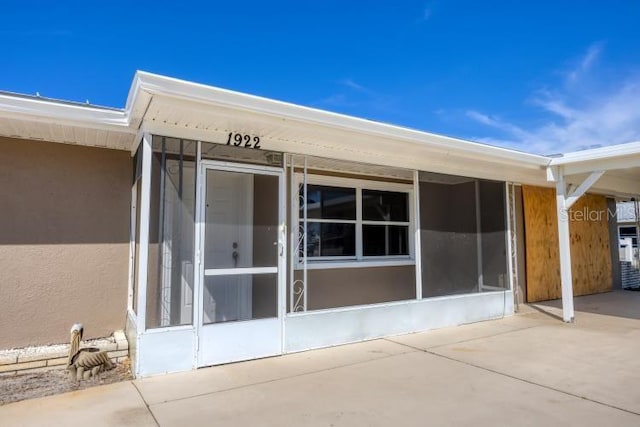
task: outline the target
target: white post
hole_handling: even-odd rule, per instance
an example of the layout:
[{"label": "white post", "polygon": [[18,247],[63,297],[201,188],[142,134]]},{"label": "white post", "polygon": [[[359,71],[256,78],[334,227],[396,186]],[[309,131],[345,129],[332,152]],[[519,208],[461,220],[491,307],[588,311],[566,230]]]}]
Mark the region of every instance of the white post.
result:
[{"label": "white post", "polygon": [[130,221],[130,236],[129,259],[129,273],[127,307],[128,313],[133,313],[134,317],[136,312],[133,312],[133,308],[134,286],[137,278],[135,276],[135,270],[136,228],[139,226],[136,223],[136,210],[138,209],[137,202],[137,184],[134,176],[134,183],[131,188],[131,198]]},{"label": "white post", "polygon": [[415,227],[414,232],[414,248],[415,264],[416,286],[416,299],[422,299],[422,276],[421,253],[421,242],[420,209],[419,180],[419,172],[414,169],[413,176],[413,196],[414,210],[413,214]]},{"label": "white post", "polygon": [[480,188],[480,184],[479,180],[475,180],[475,201],[476,223],[476,236],[477,258],[477,278],[478,292],[482,292],[484,287],[483,270],[482,236],[481,215],[481,205]]},{"label": "white post", "polygon": [[517,217],[515,187],[515,183],[507,183],[508,216],[509,224],[508,236],[509,264],[509,284],[510,288],[514,293],[516,308],[517,313],[519,310],[519,299],[520,295],[518,265],[518,244]]},{"label": "white post", "polygon": [[139,210],[140,214],[140,229],[139,256],[138,263],[139,263],[137,284],[138,288],[137,295],[137,322],[138,334],[142,333],[146,328],[146,302],[148,267],[149,237],[151,177],[152,157],[152,136],[146,132],[143,136],[141,149],[142,161],[141,193]]},{"label": "white post", "polygon": [[308,208],[307,210],[308,202],[308,187],[307,178],[308,168],[307,155],[304,158],[303,193],[304,197],[304,209],[303,213],[304,217],[303,224],[304,224],[303,257],[303,282],[304,291],[303,298],[304,310],[302,311],[307,311],[307,303],[308,297],[307,293],[308,287],[308,272],[307,268],[308,266],[307,261],[308,249],[307,245],[308,233]]},{"label": "white post", "polygon": [[299,196],[295,182],[294,157],[293,155],[289,155],[284,158],[288,158],[289,164],[289,181],[290,225],[290,244],[291,252],[289,268],[289,310],[294,313],[295,296],[294,292],[295,288],[295,280],[294,276],[295,272],[294,268],[294,264],[298,262],[299,256],[299,252],[295,252],[298,247],[296,243],[297,234],[300,232],[299,221],[294,220],[297,216],[296,209],[299,204]]},{"label": "white post", "polygon": [[556,184],[556,195],[559,247],[562,296],[563,318],[564,321],[570,323],[574,322],[574,312],[572,278],[570,246],[569,213],[566,201],[566,188],[563,171],[559,170]]},{"label": "white post", "polygon": [[200,337],[203,324],[203,317],[202,313],[204,308],[203,300],[204,288],[204,265],[202,259],[204,235],[204,198],[203,189],[206,178],[206,174],[202,168],[202,142],[198,140],[196,151],[196,162],[194,171],[196,192],[195,199],[194,250],[195,257],[194,268],[194,288],[192,306],[192,322],[195,333],[192,364],[193,368],[197,368],[198,364]]}]

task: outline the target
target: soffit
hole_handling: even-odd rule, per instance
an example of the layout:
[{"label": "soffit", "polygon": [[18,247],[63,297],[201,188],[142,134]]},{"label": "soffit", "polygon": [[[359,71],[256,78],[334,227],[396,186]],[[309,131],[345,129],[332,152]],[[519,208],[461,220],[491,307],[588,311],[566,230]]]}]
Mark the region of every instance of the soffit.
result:
[{"label": "soffit", "polygon": [[[544,167],[548,160],[544,158],[532,156],[528,162],[495,155],[489,150],[485,153],[464,151],[454,139],[418,133],[422,138],[409,139],[400,135],[383,135],[378,132],[369,132],[279,116],[249,109],[181,99],[160,94],[151,94],[151,100],[144,116],[142,128],[154,134],[200,140],[217,143],[226,144],[229,133],[240,133],[260,137],[262,148],[270,150],[317,157],[337,161],[351,161],[363,164],[383,166],[408,170],[416,169],[458,175],[505,181],[509,180],[540,185],[545,185]],[[336,165],[326,166],[333,169]]]}]

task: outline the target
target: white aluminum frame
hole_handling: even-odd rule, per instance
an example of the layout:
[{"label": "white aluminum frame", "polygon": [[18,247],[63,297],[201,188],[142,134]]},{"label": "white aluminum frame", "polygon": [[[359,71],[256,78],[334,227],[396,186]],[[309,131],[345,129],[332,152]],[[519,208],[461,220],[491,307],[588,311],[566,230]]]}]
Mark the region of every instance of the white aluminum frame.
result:
[{"label": "white aluminum frame", "polygon": [[137,294],[137,332],[146,331],[146,301],[148,270],[149,234],[151,180],[152,154],[152,135],[146,132],[143,136],[141,145],[142,165],[141,190],[140,205],[139,209],[140,215],[140,244],[138,261],[139,265],[138,269]]},{"label": "white aluminum frame", "polygon": [[475,191],[475,205],[476,227],[476,239],[477,261],[477,272],[478,276],[477,279],[478,291],[482,292],[484,288],[483,261],[482,234],[481,205],[480,186],[480,182],[477,178],[474,185]]},{"label": "white aluminum frame", "polygon": [[130,226],[129,256],[128,275],[127,311],[135,320],[136,314],[133,309],[134,284],[136,279],[135,274],[135,264],[136,266],[135,253],[136,236],[137,226],[136,222],[137,196],[137,180],[135,180],[131,188]]},{"label": "white aluminum frame", "polygon": [[[273,347],[265,353],[238,352],[238,358],[216,360],[212,364],[224,363],[280,354],[284,351],[284,320],[286,309],[286,256],[287,252],[286,237],[286,201],[285,164],[282,168],[249,164],[201,159],[201,143],[198,143],[197,205],[196,236],[198,273],[195,282],[197,301],[194,302],[194,323],[196,332],[194,358],[194,366],[198,367],[212,365],[210,359],[204,360],[202,344],[205,328],[219,337],[224,337],[224,345],[239,347],[242,334],[251,336],[245,341],[258,344],[261,339],[269,338],[269,331],[273,332],[273,328],[277,323],[279,340],[277,351]],[[278,176],[279,199],[278,208],[278,267],[265,267],[205,269],[203,261],[205,238],[204,210],[205,208],[206,174],[208,170]],[[272,274],[277,272],[277,306],[276,317],[265,319],[252,319],[244,321],[204,324],[203,312],[204,276],[247,274]]]},{"label": "white aluminum frame", "polygon": [[[633,235],[633,236],[630,235],[626,237],[631,237],[636,238],[636,246],[633,248],[637,248],[640,241],[637,236],[640,234],[640,226],[639,228],[634,221],[634,223],[630,223],[618,224],[617,227],[617,234],[618,240],[621,240],[622,238],[620,231],[621,228],[633,227],[636,231]],[[619,242],[618,244],[618,248],[620,246]]]},{"label": "white aluminum frame", "polygon": [[508,262],[509,288],[514,293],[515,303],[515,311],[519,312],[519,294],[520,290],[519,285],[518,256],[518,241],[519,237],[517,227],[518,219],[518,215],[515,190],[516,184],[509,182],[505,184],[507,207],[507,217],[508,221],[507,234],[507,248],[509,260]]},{"label": "white aluminum frame", "polygon": [[[307,187],[304,184],[322,185],[354,189],[356,193],[356,220],[315,219],[308,220],[305,213],[304,222],[331,223],[348,223],[356,225],[356,251],[355,256],[325,256],[313,257],[307,261],[307,256],[300,262],[297,253],[292,255],[293,268],[299,270],[331,268],[342,268],[409,265],[416,265],[416,242],[415,238],[416,226],[416,216],[415,183],[402,183],[320,175],[311,175],[295,173],[295,184],[293,188]],[[362,190],[375,190],[407,193],[409,205],[408,210],[409,222],[381,221],[362,220]],[[362,225],[396,225],[408,227],[408,241],[409,255],[367,256],[363,255]],[[297,191],[291,193],[291,218],[292,224],[299,225],[300,221]],[[301,265],[306,261],[306,266]]]},{"label": "white aluminum frame", "polygon": [[420,213],[420,202],[419,179],[419,171],[415,170],[413,172],[414,209],[414,222],[415,226],[414,237],[415,245],[414,254],[416,278],[416,300],[423,300],[422,291],[422,271],[421,248],[421,236]]},{"label": "white aluminum frame", "polygon": [[[134,358],[133,363],[135,377],[143,377],[165,373],[185,371],[192,369],[196,366],[194,356],[197,346],[193,321],[189,325],[166,326],[155,328],[146,328],[146,300],[148,269],[148,247],[152,158],[153,154],[152,143],[152,135],[144,132],[141,152],[142,158],[142,163],[140,221],[140,238],[138,283],[138,308],[137,319],[131,319],[136,322],[137,328],[135,335],[136,343],[131,345],[131,351]],[[198,290],[194,283],[194,300]],[[194,304],[194,317],[198,307]],[[198,185],[198,177],[196,173],[196,189]],[[194,271],[194,282],[197,278]],[[198,145],[198,160],[199,156],[199,143]],[[195,240],[199,239],[196,233]],[[130,340],[135,338],[128,336]]]},{"label": "white aluminum frame", "polygon": [[[286,183],[286,159],[291,160],[291,155],[286,155],[283,168],[201,159],[201,144],[198,142],[196,185],[196,231],[195,238],[194,317],[192,325],[137,330],[136,375],[145,376],[168,372],[184,371],[202,366],[198,358],[202,345],[198,335],[204,327],[229,326],[227,333],[218,337],[223,345],[244,344],[247,337],[242,334],[245,325],[254,325],[249,341],[258,340],[277,323],[279,328],[277,348],[269,354],[245,354],[242,358],[248,359],[340,344],[396,334],[500,317],[513,312],[512,290],[421,299],[421,272],[419,224],[419,174],[414,170],[413,183],[407,184],[320,176],[322,182],[333,181],[329,185],[345,185],[345,181],[360,181],[362,188],[407,192],[409,198],[410,232],[409,241],[411,258],[378,257],[374,260],[365,260],[356,262],[330,261],[309,264],[308,269],[408,265],[416,265],[416,300],[411,300],[300,312],[287,313],[286,274],[288,263],[286,220],[286,185],[292,185],[291,223],[298,226],[296,174],[290,176],[291,181]],[[244,269],[204,269],[202,258],[204,239],[203,209],[204,183],[202,179],[208,168],[227,171],[275,175],[279,177],[279,255],[277,267],[256,267]],[[270,273],[278,273],[278,317],[220,324],[203,325],[203,275],[235,274]],[[143,175],[141,189],[141,204],[147,208],[141,210],[141,230],[146,229],[140,238],[141,250],[148,259],[150,179],[152,152],[150,135],[146,135],[142,151],[143,159]],[[138,302],[139,306],[138,325],[145,323],[147,261],[140,255],[139,288]],[[291,253],[292,261],[296,254]]]}]

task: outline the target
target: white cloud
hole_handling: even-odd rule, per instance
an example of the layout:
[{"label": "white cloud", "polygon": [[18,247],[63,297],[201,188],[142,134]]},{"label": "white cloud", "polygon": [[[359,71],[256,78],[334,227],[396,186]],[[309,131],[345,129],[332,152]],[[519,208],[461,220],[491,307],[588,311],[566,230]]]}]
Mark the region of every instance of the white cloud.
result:
[{"label": "white cloud", "polygon": [[489,127],[499,130],[505,137],[493,138],[473,138],[478,141],[510,147],[536,153],[547,154],[572,151],[640,140],[640,73],[636,73],[623,78],[616,84],[611,84],[603,89],[604,84],[594,84],[594,69],[602,50],[602,44],[598,43],[591,46],[577,64],[565,74],[563,81],[558,83],[555,89],[542,89],[533,93],[529,100],[531,104],[545,114],[547,118],[537,125],[527,128],[512,123],[499,117],[474,110],[467,111],[467,117],[474,121]]},{"label": "white cloud", "polygon": [[519,127],[515,125],[502,120],[497,117],[491,117],[487,115],[473,110],[470,110],[465,113],[468,117],[480,123],[500,130],[510,135],[512,135],[521,139],[527,139],[530,137],[529,133]]},{"label": "white cloud", "polygon": [[344,78],[336,82],[339,87],[336,91],[328,96],[317,101],[311,104],[321,107],[325,106],[345,108],[363,108],[385,112],[394,111],[395,98],[386,95],[359,83],[351,78]]},{"label": "white cloud", "polygon": [[374,92],[360,84],[349,78],[345,78],[347,79],[342,79],[339,83],[342,85],[359,92],[367,94],[374,94]]},{"label": "white cloud", "polygon": [[577,66],[572,69],[567,75],[568,82],[573,82],[578,80],[586,73],[590,70],[592,66],[598,59],[603,49],[604,45],[601,41],[593,44],[589,47],[587,51],[580,60]]}]

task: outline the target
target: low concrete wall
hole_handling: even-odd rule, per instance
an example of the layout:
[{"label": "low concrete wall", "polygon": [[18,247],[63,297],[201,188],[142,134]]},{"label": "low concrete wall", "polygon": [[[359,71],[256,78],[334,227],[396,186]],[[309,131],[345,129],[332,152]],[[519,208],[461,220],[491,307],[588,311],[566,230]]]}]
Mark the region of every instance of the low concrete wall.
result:
[{"label": "low concrete wall", "polygon": [[70,325],[80,322],[84,324],[87,338],[103,337],[124,328],[127,299],[131,173],[131,160],[129,152],[75,146],[55,143],[0,138],[0,349],[66,342]]},{"label": "low concrete wall", "polygon": [[513,314],[513,291],[503,291],[430,298],[425,299],[367,306],[293,314],[288,314],[285,318],[285,353],[301,351],[368,340],[389,336],[418,332],[499,318]]},{"label": "low concrete wall", "polygon": [[[406,265],[404,266],[387,266],[356,268],[319,269],[308,270],[308,310],[317,310],[408,300],[415,298],[415,265]],[[303,270],[295,270],[295,279],[303,279]]]},{"label": "low concrete wall", "polygon": [[[16,350],[10,350],[0,351],[0,376],[14,375],[18,374],[39,372],[54,369],[63,369],[67,368],[69,350],[70,344],[57,345],[37,347],[29,347]],[[128,343],[123,331],[115,331],[112,337],[103,339],[82,342],[80,347],[83,348],[91,347],[106,351],[111,360],[117,363],[123,361],[128,355]]]}]

